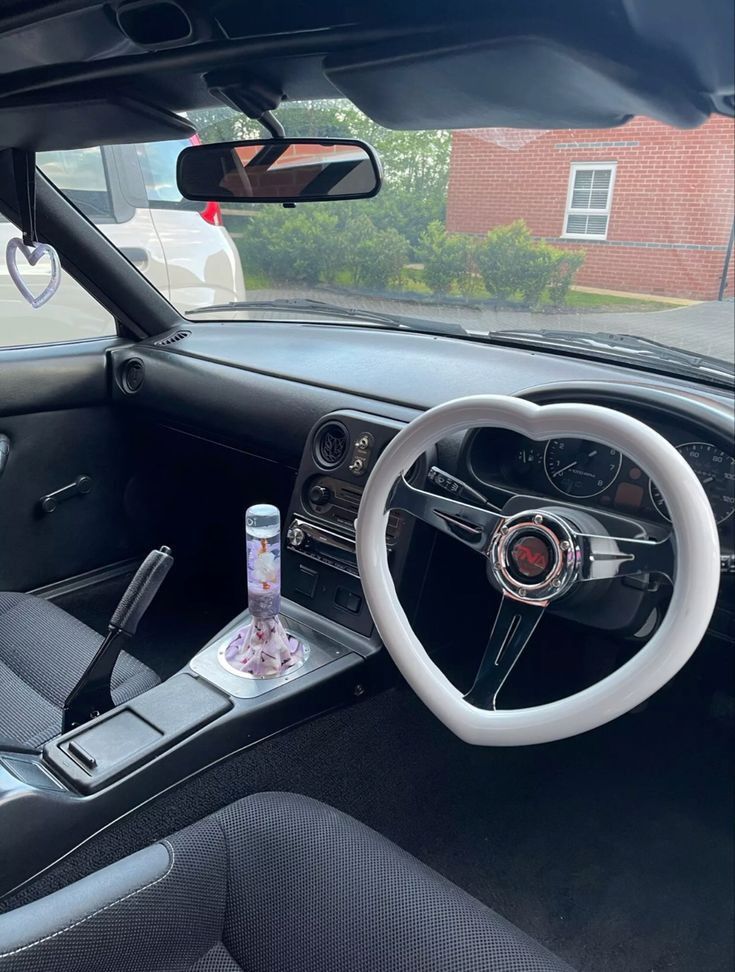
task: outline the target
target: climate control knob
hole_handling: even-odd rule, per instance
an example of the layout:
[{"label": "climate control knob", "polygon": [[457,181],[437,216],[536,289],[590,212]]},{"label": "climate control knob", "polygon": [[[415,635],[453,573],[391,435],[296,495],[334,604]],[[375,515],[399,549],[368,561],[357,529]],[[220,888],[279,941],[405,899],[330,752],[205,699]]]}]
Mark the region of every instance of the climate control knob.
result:
[{"label": "climate control knob", "polygon": [[331,492],[327,487],[316,483],[315,485],[311,486],[308,493],[309,502],[314,506],[323,506],[329,502],[331,498]]}]

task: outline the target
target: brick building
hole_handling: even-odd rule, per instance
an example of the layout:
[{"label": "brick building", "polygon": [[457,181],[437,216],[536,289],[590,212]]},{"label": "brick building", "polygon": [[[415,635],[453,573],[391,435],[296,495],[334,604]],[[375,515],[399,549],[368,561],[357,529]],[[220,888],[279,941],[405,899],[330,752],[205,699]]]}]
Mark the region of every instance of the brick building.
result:
[{"label": "brick building", "polygon": [[[453,133],[447,208],[447,230],[479,234],[522,217],[535,235],[558,245],[586,250],[586,260],[576,279],[577,284],[606,289],[716,300],[733,225],[735,154],[735,126],[733,120],[717,117],[695,130],[680,131],[640,117],[616,130],[525,131],[506,129],[469,130]],[[730,262],[726,295],[734,294],[735,254]]]}]

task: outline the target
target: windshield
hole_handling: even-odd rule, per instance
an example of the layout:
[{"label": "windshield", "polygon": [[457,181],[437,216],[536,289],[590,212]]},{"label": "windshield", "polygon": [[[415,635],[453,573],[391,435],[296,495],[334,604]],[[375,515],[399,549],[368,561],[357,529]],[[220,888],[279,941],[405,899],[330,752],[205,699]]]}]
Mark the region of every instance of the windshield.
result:
[{"label": "windshield", "polygon": [[[482,340],[498,336],[570,346],[580,338],[591,353],[625,353],[646,363],[686,360],[681,350],[731,364],[735,358],[733,327],[733,217],[734,121],[715,117],[697,130],[679,130],[642,118],[610,130],[531,130],[389,131],[370,121],[346,101],[291,103],[276,112],[288,135],[357,137],[372,143],[383,161],[385,183],[374,199],[283,207],[267,203],[187,204],[175,188],[174,164],[181,143],[137,148],[157,253],[137,263],[190,321],[247,320],[339,319],[344,308],[352,325],[390,326],[392,318],[431,322],[432,329]],[[258,124],[225,108],[188,113],[203,143],[264,136]],[[113,239],[121,225],[89,213]],[[78,179],[67,186],[78,201],[87,182]],[[60,163],[57,157],[47,171],[53,179]]]}]

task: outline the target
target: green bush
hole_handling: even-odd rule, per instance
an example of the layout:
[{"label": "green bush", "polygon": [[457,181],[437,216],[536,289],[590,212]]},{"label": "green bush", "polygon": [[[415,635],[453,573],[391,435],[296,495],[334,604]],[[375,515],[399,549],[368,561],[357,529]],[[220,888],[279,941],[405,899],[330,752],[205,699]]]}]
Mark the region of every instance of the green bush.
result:
[{"label": "green bush", "polygon": [[472,289],[473,262],[475,242],[471,237],[456,233],[447,233],[442,222],[432,221],[420,237],[419,255],[424,265],[424,279],[431,289],[438,293],[449,293],[453,286],[457,286],[463,293]]},{"label": "green bush", "polygon": [[558,307],[564,304],[570,287],[577,273],[584,263],[586,252],[582,250],[563,250],[559,248],[554,248],[558,255],[556,265],[552,277],[547,286],[547,295],[551,304]]},{"label": "green bush", "polygon": [[562,303],[577,271],[584,261],[584,253],[580,251],[568,251],[541,241],[534,240],[524,220],[519,220],[492,230],[477,249],[476,258],[477,267],[488,293],[503,300],[517,300],[535,306],[545,298],[554,304]]},{"label": "green bush", "polygon": [[396,229],[410,244],[409,262],[420,262],[420,237],[430,222],[437,221],[443,224],[445,213],[444,190],[424,193],[410,190],[403,190],[387,185],[375,198],[353,204],[368,214],[377,229]]},{"label": "green bush", "polygon": [[244,228],[241,250],[244,264],[249,270],[260,270],[274,281],[300,282],[312,284],[331,279],[338,268],[337,216],[323,208],[316,206],[299,209],[287,209],[272,207],[258,211]]},{"label": "green bush", "polygon": [[349,272],[354,284],[361,287],[377,289],[383,289],[399,279],[402,269],[409,257],[410,246],[407,240],[394,228],[378,229],[367,215],[363,213],[351,218],[340,235],[340,255],[342,264]]}]

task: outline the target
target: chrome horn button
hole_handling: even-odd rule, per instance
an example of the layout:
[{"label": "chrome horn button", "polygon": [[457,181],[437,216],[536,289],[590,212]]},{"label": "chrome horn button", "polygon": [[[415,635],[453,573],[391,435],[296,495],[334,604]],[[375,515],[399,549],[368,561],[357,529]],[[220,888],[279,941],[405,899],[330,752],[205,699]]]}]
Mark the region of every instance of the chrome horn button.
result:
[{"label": "chrome horn button", "polygon": [[490,570],[493,578],[503,591],[512,597],[544,605],[568,591],[577,579],[581,556],[572,528],[565,520],[555,514],[539,511],[524,511],[508,518],[494,536],[489,549]]}]

